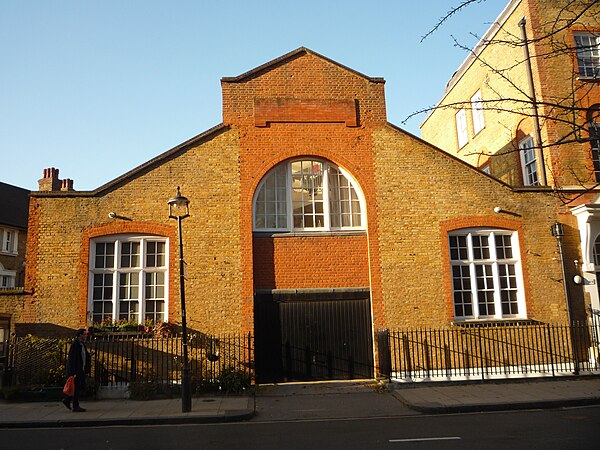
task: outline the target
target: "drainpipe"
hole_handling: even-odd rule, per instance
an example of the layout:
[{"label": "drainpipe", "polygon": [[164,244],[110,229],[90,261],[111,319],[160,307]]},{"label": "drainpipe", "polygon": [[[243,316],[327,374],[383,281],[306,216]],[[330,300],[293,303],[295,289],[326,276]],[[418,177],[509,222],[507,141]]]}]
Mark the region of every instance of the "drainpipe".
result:
[{"label": "drainpipe", "polygon": [[547,185],[547,180],[546,176],[545,163],[542,147],[542,142],[541,131],[539,121],[538,106],[535,89],[531,59],[528,44],[528,40],[526,30],[526,18],[524,17],[518,24],[521,29],[524,48],[528,79],[530,91],[530,96],[532,104],[534,125],[536,144],[536,157],[540,165],[540,185]]},{"label": "drainpipe", "polygon": [[578,348],[577,344],[578,342],[577,335],[575,331],[575,324],[572,315],[572,309],[566,271],[563,245],[564,229],[563,224],[559,222],[555,222],[551,227],[552,235],[557,239],[562,273],[564,292],[566,303],[566,308],[571,340],[571,347],[573,356],[574,372],[575,375],[579,375]]}]

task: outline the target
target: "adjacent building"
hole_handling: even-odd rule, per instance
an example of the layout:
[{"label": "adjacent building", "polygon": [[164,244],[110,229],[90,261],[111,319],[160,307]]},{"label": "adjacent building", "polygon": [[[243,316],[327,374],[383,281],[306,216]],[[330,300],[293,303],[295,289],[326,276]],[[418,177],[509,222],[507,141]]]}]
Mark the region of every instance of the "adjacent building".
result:
[{"label": "adjacent building", "polygon": [[8,338],[11,327],[11,320],[17,319],[22,308],[22,294],[24,283],[28,217],[29,191],[21,188],[0,182],[0,370],[3,366],[5,354],[5,344]]},{"label": "adjacent building", "polygon": [[422,138],[511,186],[534,190],[550,185],[558,201],[557,212],[571,237],[578,236],[580,242],[569,241],[570,253],[566,259],[567,270],[576,276],[578,285],[570,284],[571,294],[577,297],[582,290],[594,309],[600,310],[598,290],[600,283],[600,221],[598,215],[600,169],[600,3],[593,1],[566,2],[555,0],[511,0],[506,7],[448,82],[444,96],[421,125]]}]

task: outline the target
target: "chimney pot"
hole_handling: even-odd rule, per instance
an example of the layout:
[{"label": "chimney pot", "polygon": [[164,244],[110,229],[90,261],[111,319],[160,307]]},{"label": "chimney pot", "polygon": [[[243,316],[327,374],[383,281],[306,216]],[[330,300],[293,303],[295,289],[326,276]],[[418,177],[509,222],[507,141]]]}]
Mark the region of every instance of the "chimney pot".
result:
[{"label": "chimney pot", "polygon": [[74,180],[66,178],[68,179],[63,179],[61,183],[61,191],[73,191],[73,181]]},{"label": "chimney pot", "polygon": [[51,167],[44,169],[43,174],[43,179],[38,180],[39,190],[42,191],[60,191],[62,186],[61,180],[58,178],[59,174],[59,169]]}]

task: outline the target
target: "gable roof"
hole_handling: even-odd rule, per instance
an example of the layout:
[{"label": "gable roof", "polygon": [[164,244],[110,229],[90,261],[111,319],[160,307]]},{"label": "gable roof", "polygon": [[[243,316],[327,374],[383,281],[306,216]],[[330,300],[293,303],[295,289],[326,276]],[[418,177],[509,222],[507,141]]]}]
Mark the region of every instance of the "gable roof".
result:
[{"label": "gable roof", "polygon": [[22,229],[27,229],[29,206],[29,197],[30,191],[11,185],[0,182],[0,225],[4,225],[11,226]]},{"label": "gable roof", "polygon": [[30,194],[34,197],[90,197],[102,195],[113,190],[134,179],[148,172],[154,168],[184,153],[191,148],[212,139],[216,136],[230,129],[228,125],[219,124],[165,152],[142,164],[109,182],[92,191],[35,191]]},{"label": "gable roof", "polygon": [[305,47],[301,47],[255,68],[236,77],[222,77],[220,81],[231,83],[240,83],[259,76],[275,68],[285,64],[290,61],[305,55],[309,54],[328,62],[344,70],[354,74],[371,82],[378,83],[385,83],[385,79],[381,77],[370,77],[337,62],[309,49]]}]

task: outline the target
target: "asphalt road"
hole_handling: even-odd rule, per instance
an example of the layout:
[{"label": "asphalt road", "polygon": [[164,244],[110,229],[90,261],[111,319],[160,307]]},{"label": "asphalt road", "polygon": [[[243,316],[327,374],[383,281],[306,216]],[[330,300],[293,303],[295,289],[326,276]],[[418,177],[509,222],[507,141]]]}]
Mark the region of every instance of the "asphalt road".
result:
[{"label": "asphalt road", "polygon": [[28,449],[100,450],[165,449],[259,449],[263,450],[324,449],[507,449],[571,449],[596,448],[599,436],[600,406],[581,408],[450,415],[406,415],[394,417],[317,418],[291,419],[267,419],[225,424],[181,425],[145,427],[120,427],[45,429],[0,429],[0,448],[13,450]]}]

